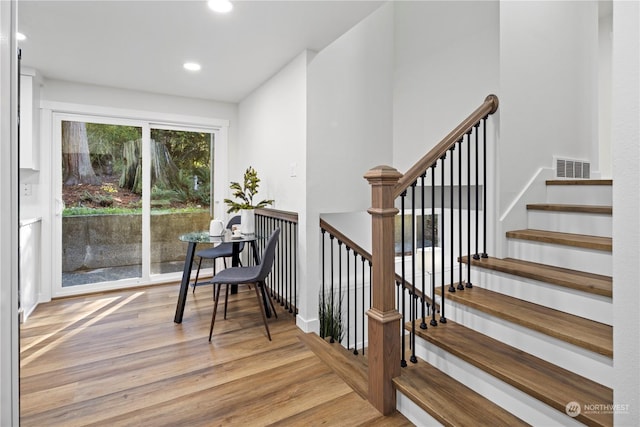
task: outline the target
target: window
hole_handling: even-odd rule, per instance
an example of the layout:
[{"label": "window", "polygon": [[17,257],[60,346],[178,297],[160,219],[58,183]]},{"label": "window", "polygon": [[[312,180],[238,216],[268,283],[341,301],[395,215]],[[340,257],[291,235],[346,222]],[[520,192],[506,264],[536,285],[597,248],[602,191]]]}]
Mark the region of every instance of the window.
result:
[{"label": "window", "polygon": [[[395,256],[401,256],[404,252],[404,255],[412,255],[415,248],[424,248],[433,246],[439,246],[439,238],[438,215],[433,216],[429,215],[417,215],[413,218],[415,219],[414,228],[412,229],[412,214],[405,214],[403,215],[396,215],[394,232],[395,238]],[[402,225],[404,217],[404,236],[402,233]],[[412,239],[412,232],[416,234]]]}]

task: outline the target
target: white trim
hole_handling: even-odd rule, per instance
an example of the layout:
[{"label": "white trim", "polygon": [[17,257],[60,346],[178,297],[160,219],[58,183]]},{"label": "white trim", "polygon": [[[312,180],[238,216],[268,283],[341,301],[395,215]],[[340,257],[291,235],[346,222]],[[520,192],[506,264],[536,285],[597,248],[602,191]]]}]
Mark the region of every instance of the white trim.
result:
[{"label": "white trim", "polygon": [[52,110],[57,113],[64,113],[79,114],[87,116],[107,117],[143,121],[150,122],[154,124],[177,125],[175,126],[193,125],[199,127],[206,127],[221,128],[229,126],[229,120],[198,116],[184,115],[137,110],[121,109],[117,108],[52,101],[42,100],[40,103],[40,108]]},{"label": "white trim", "polygon": [[18,208],[18,140],[17,114],[18,62],[16,58],[17,48],[15,33],[17,18],[17,10],[16,1],[0,1],[0,142],[0,218],[0,345],[3,349],[0,353],[0,426],[19,426],[19,361],[18,290],[19,263],[18,250],[19,246],[18,231],[19,227]]}]

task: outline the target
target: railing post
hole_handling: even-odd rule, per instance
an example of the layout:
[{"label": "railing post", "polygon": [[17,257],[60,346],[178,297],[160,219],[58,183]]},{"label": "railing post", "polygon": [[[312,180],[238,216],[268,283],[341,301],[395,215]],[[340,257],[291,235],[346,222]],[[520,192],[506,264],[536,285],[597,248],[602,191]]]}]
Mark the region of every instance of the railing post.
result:
[{"label": "railing post", "polygon": [[371,282],[372,305],[368,312],[369,382],[369,402],[384,415],[390,415],[396,408],[396,393],[392,383],[393,378],[400,375],[400,365],[401,315],[396,309],[394,290],[395,286],[394,239],[394,219],[399,210],[394,207],[394,188],[402,174],[392,167],[386,166],[378,166],[368,171],[364,176],[371,186],[372,205],[368,211],[372,217],[372,260],[373,268]]}]

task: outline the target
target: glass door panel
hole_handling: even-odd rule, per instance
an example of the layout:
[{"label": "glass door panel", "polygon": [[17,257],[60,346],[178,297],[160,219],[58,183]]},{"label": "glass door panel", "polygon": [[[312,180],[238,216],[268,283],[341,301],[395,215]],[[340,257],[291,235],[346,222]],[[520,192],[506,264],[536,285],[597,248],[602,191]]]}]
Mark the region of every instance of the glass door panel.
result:
[{"label": "glass door panel", "polygon": [[140,148],[142,137],[142,127],[61,120],[61,177],[64,208],[62,215],[62,287],[68,287],[142,277],[142,182],[142,159]]},{"label": "glass door panel", "polygon": [[150,205],[151,275],[178,272],[183,271],[186,245],[177,239],[181,234],[198,230],[207,230],[211,216],[212,184],[212,169],[213,133],[206,131],[177,129],[166,127],[160,128],[152,127],[150,143],[151,181]]}]

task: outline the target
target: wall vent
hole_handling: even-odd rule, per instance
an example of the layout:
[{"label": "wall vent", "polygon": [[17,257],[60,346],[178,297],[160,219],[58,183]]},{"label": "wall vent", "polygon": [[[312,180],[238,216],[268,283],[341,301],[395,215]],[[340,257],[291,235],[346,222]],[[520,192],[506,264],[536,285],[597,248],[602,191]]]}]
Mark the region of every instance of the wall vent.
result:
[{"label": "wall vent", "polygon": [[565,178],[590,179],[590,163],[582,161],[567,159],[556,159],[556,178]]}]

